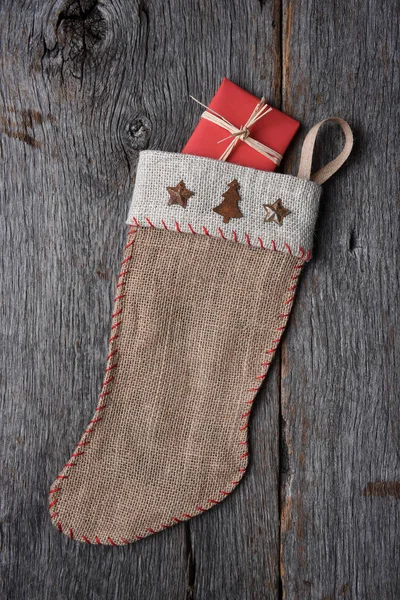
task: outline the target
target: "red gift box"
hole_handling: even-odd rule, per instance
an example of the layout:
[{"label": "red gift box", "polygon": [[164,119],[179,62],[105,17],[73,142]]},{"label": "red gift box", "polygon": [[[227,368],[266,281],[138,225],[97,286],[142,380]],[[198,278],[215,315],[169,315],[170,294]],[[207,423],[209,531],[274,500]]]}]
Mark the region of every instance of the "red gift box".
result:
[{"label": "red gift box", "polygon": [[[260,100],[224,77],[220,87],[209,105],[210,109],[222,116],[238,129],[244,126]],[[250,136],[255,140],[274,150],[283,156],[300,125],[299,122],[272,107],[272,110],[249,127]],[[192,135],[183,149],[181,153],[219,159],[233,139],[228,131],[220,126],[203,118],[201,118]],[[239,140],[226,160],[229,162],[266,171],[274,171],[277,166],[272,160],[250,147],[245,141]]]}]

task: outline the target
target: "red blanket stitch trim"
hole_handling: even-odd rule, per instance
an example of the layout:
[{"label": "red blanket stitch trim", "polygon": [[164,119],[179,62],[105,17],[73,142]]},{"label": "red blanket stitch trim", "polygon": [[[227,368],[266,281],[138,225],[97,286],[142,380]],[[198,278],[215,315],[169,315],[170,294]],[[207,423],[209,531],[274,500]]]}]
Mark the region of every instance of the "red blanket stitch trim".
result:
[{"label": "red blanket stitch trim", "polygon": [[[228,490],[219,490],[219,499],[208,498],[209,507],[195,506],[193,513],[182,513],[179,518],[175,516],[171,517],[169,524],[161,523],[158,529],[148,528],[140,535],[136,534],[132,540],[121,539],[116,541],[108,536],[106,544],[114,546],[125,545],[141,539],[170,527],[174,524],[190,519],[218,504],[234,490],[239,483],[247,469],[248,464],[249,450],[244,452],[242,447],[248,444],[247,430],[254,400],[265,378],[284,331],[287,324],[294,297],[293,293],[298,285],[293,283],[287,292],[289,298],[284,301],[284,305],[289,307],[287,312],[279,314],[279,318],[284,322],[277,328],[278,336],[273,341],[273,346],[265,351],[269,360],[261,363],[263,372],[255,376],[256,384],[247,390],[252,396],[244,401],[245,412],[241,415],[241,419],[246,419],[246,423],[239,428],[241,438],[245,437],[239,441],[240,451],[239,458],[243,465],[238,469],[239,476],[231,482],[232,488]],[[310,251],[306,253],[300,248],[300,255],[293,269],[292,282],[299,278],[301,270],[305,263],[310,257]],[[89,443],[88,437],[96,431],[94,427],[86,430],[81,442],[77,445],[79,448]],[[125,247],[126,251],[135,241],[130,239],[131,234],[135,234],[140,226],[134,218],[135,227],[131,227],[128,236],[128,243]],[[68,478],[68,470],[70,466],[76,466],[76,463],[65,465],[62,473],[56,478],[62,480]],[[108,356],[108,361],[117,353],[118,349],[111,346],[117,336],[113,336],[110,340],[110,352]],[[63,488],[59,487],[50,490],[49,495],[58,494]],[[89,544],[93,543],[83,534],[81,540]],[[58,502],[58,498],[54,498],[49,505],[49,509]],[[59,520],[56,524],[60,532],[64,531]],[[68,534],[70,538],[74,539],[73,531],[69,527]],[[92,424],[102,420],[102,417],[93,419],[90,423]],[[79,451],[71,456],[78,457],[85,453]],[[59,515],[57,511],[50,515],[53,520]],[[99,537],[95,536],[94,543],[101,545]],[[123,260],[122,265],[132,258],[132,254]],[[96,410],[106,408],[106,404],[101,404]],[[104,382],[103,387],[112,381],[109,379]],[[122,305],[118,314],[124,309]],[[272,250],[276,250],[274,242]],[[194,230],[189,226],[194,235]],[[208,231],[203,227],[207,235]],[[101,398],[105,394],[99,394]],[[120,319],[118,326],[122,323]],[[129,273],[126,271],[123,276]],[[164,224],[164,229],[168,228]],[[116,300],[121,298],[117,296]]]},{"label": "red blanket stitch trim", "polygon": [[[257,241],[253,243],[248,233],[244,232],[244,239],[247,245],[251,247],[259,247],[265,250],[265,247],[261,237],[257,237]],[[216,237],[220,236],[223,240],[228,240],[228,239],[220,227],[217,228],[217,235],[213,236],[207,229],[205,226],[201,226],[202,232],[205,235],[209,237]],[[285,249],[280,251],[286,251],[292,255],[293,253],[292,248],[288,243],[284,242],[283,245]],[[304,258],[305,252],[303,248],[299,245],[297,256],[302,259]],[[146,222],[145,227],[150,226],[152,229],[157,227],[151,222],[149,218],[143,217]],[[239,242],[237,232],[232,229],[232,238],[234,242]],[[184,232],[179,223],[175,220],[175,230],[179,232]],[[135,227],[141,227],[141,226],[137,219],[133,216],[132,221]],[[278,252],[275,240],[271,240],[271,249]],[[197,234],[190,223],[188,223],[187,227],[192,234]],[[164,220],[161,220],[161,224],[164,229],[168,231],[173,229],[168,228]],[[309,249],[304,259],[307,262],[311,257],[311,252]]]},{"label": "red blanket stitch trim", "polygon": [[[71,458],[78,459],[86,453],[84,447],[90,443],[90,436],[94,434],[103,418],[103,416],[98,416],[99,411],[106,409],[107,405],[103,399],[108,395],[112,393],[112,389],[108,389],[99,395],[100,402],[96,409],[96,414],[90,422],[88,427],[84,432],[83,438],[77,445],[76,451],[72,454]],[[118,320],[112,323],[111,329],[114,334],[109,340],[110,347],[110,351],[107,358],[108,364],[105,373],[106,378],[102,385],[102,389],[109,388],[111,383],[114,382],[112,388],[115,388],[115,376],[109,376],[110,371],[114,371],[118,365],[118,360],[116,356],[119,350],[115,346],[115,342],[119,337],[117,332],[122,323],[122,317]],[[125,249],[125,256],[121,263],[121,266],[127,265],[123,269],[119,274],[118,279],[117,290],[126,283],[126,277],[129,273],[129,262],[132,257],[130,249],[134,243],[134,239],[137,228],[131,225],[128,232],[128,239]],[[123,311],[123,301],[125,294],[115,296],[114,303],[118,303],[117,309],[112,315],[113,320],[121,315]],[[69,469],[78,465],[76,462],[69,462],[64,467],[63,471],[55,478],[62,481],[69,478]],[[53,497],[63,491],[61,486],[50,490],[49,494],[52,499],[48,507],[50,509],[57,504],[59,497]],[[68,534],[71,539],[74,539],[73,529],[69,527]],[[60,531],[62,531],[62,525],[60,521],[54,521]],[[107,542],[111,545],[117,546],[113,539],[109,537]],[[54,520],[59,514],[59,512],[54,512],[49,516]],[[89,539],[83,535],[81,539],[89,544],[91,543]],[[102,544],[96,535],[95,540],[96,544]]]}]

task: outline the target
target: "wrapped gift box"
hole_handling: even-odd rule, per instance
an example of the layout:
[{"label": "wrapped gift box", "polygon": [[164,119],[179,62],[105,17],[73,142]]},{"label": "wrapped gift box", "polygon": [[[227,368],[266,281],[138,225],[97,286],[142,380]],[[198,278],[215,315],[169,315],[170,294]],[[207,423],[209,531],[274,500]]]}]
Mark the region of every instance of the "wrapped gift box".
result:
[{"label": "wrapped gift box", "polygon": [[[224,77],[220,87],[209,105],[210,109],[221,115],[237,128],[244,126],[258,103],[259,99]],[[283,156],[299,127],[299,122],[276,109],[272,109],[249,128],[250,136],[255,140],[276,151]],[[232,140],[228,131],[220,126],[205,119],[201,119],[181,153],[219,159]],[[274,171],[277,166],[271,159],[263,155],[243,141],[238,141],[227,160],[229,162],[266,171]]]}]

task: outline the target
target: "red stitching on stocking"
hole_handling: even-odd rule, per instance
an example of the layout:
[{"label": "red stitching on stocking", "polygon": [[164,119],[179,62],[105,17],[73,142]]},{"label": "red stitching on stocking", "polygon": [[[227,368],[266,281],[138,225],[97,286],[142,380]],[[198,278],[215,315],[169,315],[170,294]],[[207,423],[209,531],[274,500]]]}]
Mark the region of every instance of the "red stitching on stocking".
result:
[{"label": "red stitching on stocking", "polygon": [[[228,240],[221,227],[217,227],[215,236],[212,235],[204,225],[201,228],[204,234],[210,237],[220,237],[226,241]],[[178,221],[173,222],[177,231],[183,234],[186,226],[192,234],[196,234],[191,224],[189,223],[181,225]],[[260,248],[265,249],[261,236],[257,238],[257,244],[252,244],[250,236],[248,232],[244,232],[243,234],[245,241],[248,246],[256,245],[258,244]],[[293,253],[291,246],[287,242],[283,242],[283,246],[288,253],[292,255]],[[143,217],[144,221],[152,228],[158,228],[148,217]],[[303,259],[305,252],[302,246],[298,246],[298,258]],[[140,228],[141,226],[136,218],[132,216],[132,222],[135,227]],[[238,242],[237,231],[231,230],[233,241]],[[161,225],[165,231],[170,231],[164,220],[162,218]],[[275,240],[271,240],[271,246],[273,251],[277,251],[276,243]],[[309,260],[311,256],[311,251],[308,249],[305,261]]]},{"label": "red stitching on stocking", "polygon": [[[158,529],[148,527],[145,533],[152,534],[163,529],[168,529],[173,523],[179,523],[183,520],[174,515],[169,524],[162,523]],[[299,251],[301,255],[293,269],[301,269],[304,264],[310,257],[310,250],[304,258],[304,251],[300,246]],[[246,460],[246,465],[238,469],[239,474],[244,474],[247,469],[249,450],[239,455],[239,460]],[[199,505],[195,506],[196,514],[183,513],[181,516],[185,519],[189,519],[198,514],[208,510]],[[232,490],[220,490],[221,499],[230,494],[239,483],[240,479],[231,481]],[[290,312],[278,314],[280,319],[286,319],[284,326],[278,326],[277,331],[282,333],[285,329]],[[274,354],[282,337],[282,334],[271,342],[276,346],[265,351],[268,354]],[[249,392],[254,394],[254,397],[244,402],[245,405],[252,404],[260,387],[251,387]],[[207,502],[211,505],[219,504],[221,500],[209,498]],[[250,417],[251,409],[241,414],[241,420]],[[268,370],[256,376],[256,380],[263,380],[266,376]],[[271,364],[272,360],[261,362],[261,366],[268,369]],[[285,305],[293,305],[294,295],[285,300]],[[120,545],[113,539],[109,536],[107,540],[110,545],[115,546]],[[116,363],[106,368],[106,373],[116,368],[119,365]],[[114,379],[114,376],[104,381],[103,388],[111,383]],[[248,420],[244,425],[239,428],[240,432],[248,430]],[[91,419],[90,425],[101,421],[103,417]],[[147,536],[135,535],[132,541],[144,539]],[[93,428],[88,428],[84,433],[90,435],[96,430]],[[243,446],[248,444],[248,440],[241,439],[238,445]],[[89,440],[85,440],[77,445],[79,447],[89,444]],[[53,488],[49,493],[58,493],[62,488]],[[80,538],[87,543],[91,544],[90,540],[84,535]],[[117,351],[115,348],[108,356],[109,361]],[[85,452],[75,452],[72,456],[77,458]],[[288,290],[288,294],[294,291],[298,286],[294,285]],[[67,479],[69,475],[59,475],[56,479]],[[208,230],[203,226],[202,228],[206,236],[210,236]],[[49,507],[53,506],[57,503],[58,497],[50,503]],[[125,544],[131,543],[122,537],[120,543]],[[287,251],[292,255],[292,251],[289,245],[285,244]],[[222,230],[219,228],[219,234],[222,238],[226,239]],[[115,297],[115,301],[124,299],[125,295]],[[132,255],[123,260],[121,264],[125,263],[132,258]],[[112,390],[101,393],[99,397],[109,394]],[[113,316],[113,318],[122,312],[123,306]],[[67,463],[66,467],[76,466],[76,463]],[[263,247],[262,240],[258,237],[259,247]],[[95,543],[102,544],[97,536],[95,536]],[[120,321],[111,327],[116,328],[123,322]],[[232,231],[233,237],[236,242],[237,238],[236,232]],[[96,407],[96,411],[105,408],[105,405]],[[250,238],[245,234],[247,243],[250,245]],[[296,276],[292,275],[291,279],[294,280],[299,277],[300,273]],[[53,519],[60,513],[56,512],[51,515]],[[62,531],[62,527],[59,521],[56,526]],[[191,232],[196,234],[190,224],[188,226]],[[133,240],[126,245],[126,248],[131,247]],[[276,246],[274,241],[272,242],[273,250],[276,250]],[[73,539],[72,529],[69,529],[71,539]],[[109,340],[110,342],[119,337],[115,336]],[[150,226],[155,227],[150,221]],[[121,274],[126,275],[127,271]],[[168,229],[163,223],[164,228]],[[178,231],[180,231],[178,223]]]},{"label": "red stitching on stocking", "polygon": [[131,255],[127,257],[123,260],[122,259],[121,265],[124,265],[125,264],[132,259],[132,255]]},{"label": "red stitching on stocking", "polygon": [[218,229],[217,229],[219,233],[222,238],[222,239],[226,240],[227,239],[224,234],[221,228],[219,226]]},{"label": "red stitching on stocking", "polygon": [[155,228],[154,224],[146,217],[145,218],[145,219],[150,226],[151,228]]},{"label": "red stitching on stocking", "polygon": [[[96,429],[90,426],[102,421],[104,417],[94,417],[90,422],[88,428],[84,431],[84,435],[88,436],[94,433]],[[128,240],[125,249],[125,253],[134,244],[134,238],[130,239],[131,235],[136,233],[136,229],[130,227],[128,235]],[[103,383],[102,388],[110,385],[115,380],[114,376],[107,378]],[[108,364],[106,371],[106,376],[112,370],[116,369],[118,363]],[[83,451],[76,451],[70,456],[78,459],[86,453]],[[108,362],[117,353],[118,349],[111,349],[107,358]],[[119,294],[114,299],[114,303],[120,302],[125,298],[126,294]],[[124,306],[120,306],[112,315],[112,319],[121,314]],[[122,260],[121,265],[127,264],[131,260],[133,255],[130,254]],[[89,440],[83,440],[77,444],[77,448],[81,448],[89,444]],[[56,494],[62,491],[62,487],[57,487],[50,490],[49,494]],[[63,467],[67,469],[77,466],[77,462],[69,462]],[[99,395],[99,399],[112,393],[112,389],[104,391]],[[119,279],[128,275],[130,270],[127,269],[120,272]],[[59,499],[57,496],[50,502],[49,507],[55,506]],[[58,475],[55,479],[60,480],[68,479],[69,475]],[[122,321],[113,324],[111,328],[112,330],[117,328],[121,325]],[[118,545],[110,536],[107,541],[114,546]],[[90,540],[84,535],[80,538],[87,543],[91,544]],[[109,341],[110,344],[118,338],[118,335],[113,335]],[[101,405],[96,408],[96,412],[104,409],[107,405]],[[59,513],[59,512],[55,512],[50,515],[53,520]],[[127,282],[123,281],[117,284],[117,289]],[[73,540],[73,533],[71,528],[69,528],[69,535]],[[58,521],[57,526],[62,533],[62,525]],[[102,544],[96,535],[95,540],[97,544]],[[122,543],[127,543],[125,539]]]}]

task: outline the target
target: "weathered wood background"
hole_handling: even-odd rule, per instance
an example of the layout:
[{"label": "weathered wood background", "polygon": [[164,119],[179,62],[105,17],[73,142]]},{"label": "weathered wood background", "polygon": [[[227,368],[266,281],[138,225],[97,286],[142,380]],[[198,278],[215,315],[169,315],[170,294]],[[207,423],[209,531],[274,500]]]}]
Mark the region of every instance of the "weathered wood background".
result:
[{"label": "weathered wood background", "polygon": [[[0,4],[1,302],[1,569],[0,598],[8,600],[153,600],[298,600],[394,600],[400,597],[399,307],[399,234],[397,112],[399,102],[397,1],[241,0],[61,0],[51,2],[2,0]],[[251,425],[252,459],[248,474],[233,496],[207,514],[127,548],[91,547],[69,541],[50,525],[47,508],[47,488],[73,449],[96,404],[104,369],[115,279],[126,232],[124,223],[132,191],[138,150],[149,147],[179,152],[200,116],[199,108],[188,99],[189,92],[207,103],[224,75],[302,121],[303,127],[285,161],[284,171],[295,173],[301,142],[308,127],[325,116],[341,115],[354,127],[356,143],[350,162],[326,184],[315,243],[315,257],[305,271],[284,344],[255,407]],[[329,128],[319,140],[317,163],[322,164],[340,148],[338,133]]]}]

